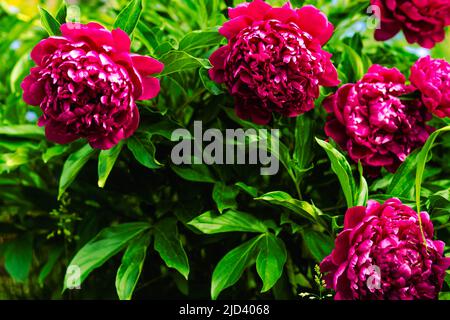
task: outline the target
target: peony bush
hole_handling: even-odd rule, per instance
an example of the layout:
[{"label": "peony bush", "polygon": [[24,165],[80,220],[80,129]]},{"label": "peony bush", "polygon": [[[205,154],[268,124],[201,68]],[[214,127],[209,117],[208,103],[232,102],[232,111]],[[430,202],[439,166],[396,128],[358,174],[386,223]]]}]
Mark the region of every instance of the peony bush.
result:
[{"label": "peony bush", "polygon": [[[38,7],[22,1],[6,0],[0,4],[0,54],[4,63],[0,64],[0,299],[106,299],[397,300],[450,300],[450,138],[450,58],[448,29],[450,13],[449,1],[367,0],[356,1],[200,0],[131,0],[79,2],[45,1]],[[276,172],[262,173],[269,163]]]}]

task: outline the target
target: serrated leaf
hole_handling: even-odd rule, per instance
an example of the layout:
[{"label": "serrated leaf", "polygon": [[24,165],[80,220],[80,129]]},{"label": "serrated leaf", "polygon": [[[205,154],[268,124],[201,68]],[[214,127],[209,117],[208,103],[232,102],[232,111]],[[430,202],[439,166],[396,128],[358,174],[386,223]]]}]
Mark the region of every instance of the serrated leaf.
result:
[{"label": "serrated leaf", "polygon": [[284,242],[271,234],[268,234],[261,238],[258,245],[259,251],[256,262],[256,266],[258,274],[263,282],[263,286],[261,292],[266,292],[274,286],[283,273],[283,268],[287,258],[287,254]]},{"label": "serrated leaf", "polygon": [[169,268],[174,268],[187,279],[189,274],[189,264],[187,256],[180,239],[178,232],[177,223],[175,219],[171,218],[166,218],[154,226],[155,234],[154,247]]},{"label": "serrated leaf", "polygon": [[188,224],[196,228],[200,231],[206,234],[215,234],[227,232],[251,232],[262,233],[267,232],[267,228],[264,223],[249,214],[242,212],[232,210],[228,210],[225,214],[218,215],[211,211],[209,211],[193,219]]},{"label": "serrated leaf", "polygon": [[150,243],[150,236],[147,232],[131,240],[122,258],[121,264],[117,272],[115,285],[118,296],[120,300],[131,300],[135,288],[139,279],[142,270],[146,255],[147,249]]}]

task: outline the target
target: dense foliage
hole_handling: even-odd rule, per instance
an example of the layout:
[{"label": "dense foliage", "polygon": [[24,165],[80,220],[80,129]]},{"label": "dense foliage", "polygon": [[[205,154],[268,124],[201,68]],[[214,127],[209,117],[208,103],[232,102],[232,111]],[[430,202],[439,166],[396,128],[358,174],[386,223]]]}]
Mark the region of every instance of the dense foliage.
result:
[{"label": "dense foliage", "polygon": [[[409,143],[413,146],[402,164],[373,166],[373,161],[356,157],[325,130],[332,108],[323,108],[336,92],[336,81],[323,81],[311,107],[288,118],[276,112],[264,121],[244,120],[235,113],[235,102],[226,85],[210,79],[211,55],[228,41],[217,31],[228,19],[227,7],[233,7],[244,1],[222,0],[81,1],[75,6],[67,6],[55,1],[24,1],[2,0],[0,11],[0,298],[137,299],[166,298],[297,299],[306,298],[331,299],[335,292],[325,288],[318,265],[335,247],[334,241],[344,225],[344,214],[348,208],[367,205],[368,199],[382,202],[395,197],[415,211],[427,211],[434,226],[434,237],[447,243],[443,253],[450,254],[450,159],[449,118],[434,116],[427,124],[438,130],[424,130]],[[161,91],[136,102],[140,113],[139,128],[104,148],[83,138],[67,144],[55,144],[45,137],[45,129],[36,124],[43,111],[25,103],[21,83],[35,65],[29,54],[41,39],[60,34],[60,26],[66,21],[86,23],[94,21],[111,30],[119,27],[131,36],[131,52],[159,60],[165,69],[156,76],[160,81]],[[398,69],[408,80],[411,68],[419,58],[428,55],[450,61],[450,35],[429,50],[407,42],[402,32],[384,43],[374,39],[375,18],[368,14],[369,0],[291,0],[292,7],[299,8],[310,3],[324,12],[336,30],[320,50],[334,64],[341,84],[358,83],[374,64]],[[203,129],[263,128],[280,130],[279,173],[273,176],[260,175],[260,165],[175,165],[170,158],[176,142],[170,138],[174,129],[185,128],[193,132],[194,121],[202,121]],[[440,299],[450,299],[450,276],[449,272],[440,294]],[[417,97],[405,88],[405,105]],[[407,116],[421,125],[425,120],[415,114]],[[409,25],[389,30],[391,37],[400,30],[408,30]],[[270,5],[283,6],[284,0],[269,0]],[[426,38],[414,39],[408,34],[408,42],[424,42]]]}]

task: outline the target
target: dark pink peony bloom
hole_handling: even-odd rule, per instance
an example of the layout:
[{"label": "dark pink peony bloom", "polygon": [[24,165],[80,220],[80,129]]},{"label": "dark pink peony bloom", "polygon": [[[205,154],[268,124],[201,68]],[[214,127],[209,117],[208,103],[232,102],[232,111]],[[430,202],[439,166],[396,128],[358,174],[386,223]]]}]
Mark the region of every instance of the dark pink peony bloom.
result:
[{"label": "dark pink peony bloom", "polygon": [[428,56],[418,60],[412,68],[411,71],[410,82],[421,92],[423,101],[426,106],[432,113],[441,118],[450,117],[450,63],[444,60],[438,59],[432,59]]},{"label": "dark pink peony bloom", "polygon": [[[450,259],[443,256],[445,244],[441,241],[433,240],[434,229],[428,213],[422,211],[421,216],[424,235],[421,232],[417,213],[397,199],[391,199],[382,204],[371,200],[366,207],[359,207],[349,208],[345,216],[344,229],[337,237],[334,249],[330,255],[324,259],[320,265],[327,287],[336,291],[335,300],[395,300],[436,299],[443,283],[446,272],[450,265]],[[424,246],[424,236],[427,242]]]},{"label": "dark pink peony bloom", "polygon": [[25,78],[22,84],[24,101],[28,104],[41,107],[43,114],[39,120],[38,124],[45,127],[46,135],[49,140],[62,144],[69,143],[79,138],[86,138],[93,148],[108,149],[132,135],[139,125],[139,114],[135,101],[154,98],[160,91],[159,80],[150,76],[163,71],[163,64],[152,58],[130,53],[130,37],[120,29],[109,31],[97,23],[84,24],[65,24],[61,26],[62,36],[45,38],[32,50],[31,57],[38,66],[31,69],[31,74]]},{"label": "dark pink peony bloom", "polygon": [[365,76],[355,84],[347,84],[343,86],[333,95],[325,99],[324,104],[325,109],[331,114],[326,124],[325,129],[326,134],[338,143],[344,150],[348,151],[350,157],[356,162],[360,161],[370,175],[377,175],[382,166],[390,171],[394,172],[398,167],[413,150],[423,145],[426,141],[433,129],[425,124],[432,117],[419,99],[402,101],[399,97],[416,91],[414,87],[405,85],[405,77],[396,68],[390,69],[377,65],[373,65]]},{"label": "dark pink peony bloom", "polygon": [[450,25],[450,1],[446,0],[371,0],[372,5],[378,6],[381,10],[380,24],[380,28],[375,31],[375,40],[384,41],[393,37],[402,30],[406,38],[409,43],[417,43],[425,48],[433,48],[435,44],[444,40],[445,36],[445,27]]},{"label": "dark pink peony bloom", "polygon": [[336,70],[330,60],[331,54],[322,50],[322,45],[326,43],[332,35],[334,28],[325,15],[313,6],[307,6],[296,10],[288,3],[281,8],[274,8],[261,0],[255,0],[250,3],[245,3],[229,10],[230,20],[220,28],[219,32],[228,39],[228,45],[220,48],[210,58],[213,67],[210,71],[211,78],[218,83],[225,83],[235,99],[236,114],[243,119],[249,119],[258,124],[267,124],[272,118],[273,112],[289,117],[293,117],[306,112],[314,108],[314,101],[319,95],[319,85],[328,86],[335,86],[339,84]]}]

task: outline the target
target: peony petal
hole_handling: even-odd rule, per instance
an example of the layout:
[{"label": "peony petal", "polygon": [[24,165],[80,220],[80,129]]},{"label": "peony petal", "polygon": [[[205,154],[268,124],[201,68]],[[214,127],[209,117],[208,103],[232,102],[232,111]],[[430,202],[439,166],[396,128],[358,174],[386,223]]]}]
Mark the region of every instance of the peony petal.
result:
[{"label": "peony petal", "polygon": [[66,38],[60,37],[49,37],[49,38],[42,40],[35,46],[31,52],[31,57],[35,63],[39,66],[41,66],[43,58],[48,55],[54,53],[54,51],[56,51],[58,47],[67,43],[68,42]]},{"label": "peony petal", "polygon": [[251,25],[252,21],[249,17],[245,16],[240,16],[236,18],[235,18],[224,23],[222,27],[219,29],[219,33],[223,35],[225,37],[230,40],[236,36],[239,32],[250,25]]},{"label": "peony petal", "polygon": [[137,70],[141,76],[147,76],[160,73],[162,72],[164,68],[164,64],[157,60],[151,57],[132,54],[131,57],[133,64],[133,65]]},{"label": "peony petal", "polygon": [[33,106],[39,106],[44,99],[46,95],[44,85],[44,81],[38,80],[35,74],[39,68],[38,67],[31,69],[31,74],[26,77],[21,84],[21,88],[23,89],[23,98],[26,103]]},{"label": "peony petal", "polygon": [[78,139],[79,138],[77,135],[67,132],[67,128],[66,124],[57,122],[51,120],[46,123],[45,132],[47,139],[53,142],[60,144],[67,144],[72,142]]},{"label": "peony petal", "polygon": [[142,77],[143,90],[142,94],[138,100],[147,100],[155,98],[159,93],[160,91],[160,80],[156,78],[148,77],[144,77],[143,79]]},{"label": "peony petal", "polygon": [[222,83],[225,81],[224,76],[226,60],[229,54],[229,46],[225,46],[221,47],[213,53],[210,57],[210,61],[213,66],[213,68],[209,70],[209,74],[211,79],[216,82],[218,83]]},{"label": "peony petal", "polygon": [[297,23],[301,29],[305,31],[318,40],[322,45],[326,43],[331,37],[331,36],[334,31],[334,27],[328,20],[325,14],[312,5],[307,5],[296,11],[298,16]]},{"label": "peony petal", "polygon": [[116,29],[111,31],[114,43],[114,46],[117,50],[121,52],[125,52],[129,53],[131,49],[131,40],[127,33],[120,29]]},{"label": "peony petal", "polygon": [[349,229],[353,228],[358,225],[362,221],[366,214],[366,207],[362,206],[356,206],[358,207],[353,207],[348,209],[345,215],[344,220],[344,229]]},{"label": "peony petal", "polygon": [[255,0],[249,3],[245,2],[239,5],[235,8],[229,8],[228,13],[231,20],[240,16],[248,16],[256,20],[260,20],[264,18],[267,13],[269,12],[272,7],[268,4],[261,0]]}]

